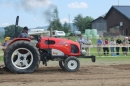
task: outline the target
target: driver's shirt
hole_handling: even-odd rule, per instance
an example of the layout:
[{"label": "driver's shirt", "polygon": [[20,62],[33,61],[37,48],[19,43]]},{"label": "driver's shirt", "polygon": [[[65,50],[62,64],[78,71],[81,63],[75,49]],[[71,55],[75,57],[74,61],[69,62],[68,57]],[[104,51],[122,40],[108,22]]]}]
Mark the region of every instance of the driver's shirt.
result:
[{"label": "driver's shirt", "polygon": [[27,34],[29,33],[23,32],[21,32],[19,36],[19,38],[29,38],[31,37]]}]

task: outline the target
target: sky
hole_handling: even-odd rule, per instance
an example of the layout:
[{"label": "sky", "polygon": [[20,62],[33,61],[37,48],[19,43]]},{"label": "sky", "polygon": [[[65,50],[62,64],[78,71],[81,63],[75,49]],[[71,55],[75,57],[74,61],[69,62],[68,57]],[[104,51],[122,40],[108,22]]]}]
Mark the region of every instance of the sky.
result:
[{"label": "sky", "polygon": [[16,17],[19,16],[19,26],[23,26],[21,27],[27,26],[30,28],[40,27],[45,26],[49,24],[49,21],[47,21],[52,19],[52,13],[55,7],[57,7],[59,14],[59,18],[62,24],[65,22],[72,23],[75,17],[79,14],[81,14],[83,17],[88,16],[89,16],[95,19],[102,15],[106,14],[113,5],[128,6],[130,6],[130,0],[0,0],[0,27],[4,27],[10,25],[15,24]]}]

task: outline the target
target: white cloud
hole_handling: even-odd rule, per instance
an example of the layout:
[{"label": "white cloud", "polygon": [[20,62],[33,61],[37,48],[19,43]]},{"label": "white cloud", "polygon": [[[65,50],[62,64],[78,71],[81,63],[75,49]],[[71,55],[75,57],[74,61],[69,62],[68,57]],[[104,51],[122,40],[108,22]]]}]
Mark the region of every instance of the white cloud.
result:
[{"label": "white cloud", "polygon": [[4,7],[11,7],[13,5],[9,3],[1,5]]},{"label": "white cloud", "polygon": [[39,20],[37,18],[33,18],[34,22],[35,21]]},{"label": "white cloud", "polygon": [[48,0],[23,0],[23,3],[27,6],[31,8],[36,8],[50,5],[51,3],[52,5],[52,2]]},{"label": "white cloud", "polygon": [[70,22],[68,18],[62,18],[64,19],[60,19],[60,21],[63,25],[66,21],[66,23],[70,23],[68,22],[72,23],[71,19]]},{"label": "white cloud", "polygon": [[7,23],[2,23],[1,25],[5,27],[5,26],[9,26],[11,24]]},{"label": "white cloud", "polygon": [[83,2],[78,2],[80,3],[76,2],[72,2],[74,3],[68,4],[69,9],[70,8],[87,8],[88,7],[87,3]]}]

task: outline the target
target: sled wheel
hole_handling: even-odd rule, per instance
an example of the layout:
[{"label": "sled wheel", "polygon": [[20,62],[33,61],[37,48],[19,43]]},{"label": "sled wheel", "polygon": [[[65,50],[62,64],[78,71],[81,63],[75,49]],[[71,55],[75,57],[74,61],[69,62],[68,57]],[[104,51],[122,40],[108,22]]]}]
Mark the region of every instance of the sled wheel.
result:
[{"label": "sled wheel", "polygon": [[64,61],[62,60],[59,61],[59,66],[64,70],[65,70],[64,63]]},{"label": "sled wheel", "polygon": [[69,57],[65,60],[64,65],[65,69],[69,72],[74,72],[78,70],[79,70],[80,66],[80,64],[79,60],[75,57],[71,57],[73,56]]},{"label": "sled wheel", "polygon": [[40,62],[40,55],[37,48],[31,43],[27,41],[23,41],[25,40],[21,41],[17,41],[8,46],[7,50],[6,48],[5,61],[6,67],[11,71],[9,72],[18,73],[31,73],[35,71],[38,67]]},{"label": "sled wheel", "polygon": [[92,62],[96,62],[96,57],[94,56],[92,56]]}]

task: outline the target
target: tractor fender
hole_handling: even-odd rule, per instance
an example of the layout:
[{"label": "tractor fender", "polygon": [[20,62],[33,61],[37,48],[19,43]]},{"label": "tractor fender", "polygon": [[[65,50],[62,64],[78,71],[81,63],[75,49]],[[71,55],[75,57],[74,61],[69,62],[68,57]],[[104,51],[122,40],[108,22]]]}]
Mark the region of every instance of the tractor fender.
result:
[{"label": "tractor fender", "polygon": [[21,41],[21,40],[25,41],[29,41],[29,43],[31,39],[27,38],[14,38],[9,44],[9,45],[17,41]]}]

